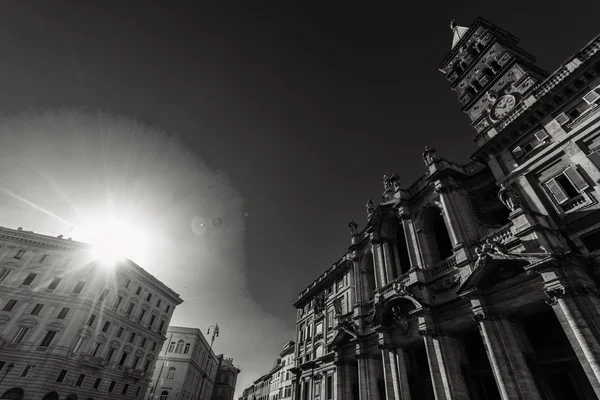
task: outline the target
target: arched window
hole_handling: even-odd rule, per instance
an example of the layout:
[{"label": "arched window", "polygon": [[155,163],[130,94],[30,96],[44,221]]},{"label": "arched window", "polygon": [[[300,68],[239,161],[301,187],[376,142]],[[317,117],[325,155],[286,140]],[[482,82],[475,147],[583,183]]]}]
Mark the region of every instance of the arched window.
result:
[{"label": "arched window", "polygon": [[172,367],[168,370],[167,376],[166,380],[167,379],[171,380],[174,379],[174,375],[175,375],[176,368]]},{"label": "arched window", "polygon": [[161,395],[159,400],[167,400],[168,398],[168,393],[169,395],[168,391],[163,391],[162,390]]},{"label": "arched window", "polygon": [[323,356],[323,346],[317,346],[315,350],[315,359],[317,359]]},{"label": "arched window", "polygon": [[175,351],[177,353],[182,353],[184,344],[184,342],[185,341],[182,340],[178,341]]},{"label": "arched window", "polygon": [[52,391],[52,392],[47,393],[43,398],[42,400],[59,400],[59,396],[57,392],[56,391]]},{"label": "arched window", "polygon": [[0,398],[0,399],[21,400],[24,398],[24,391],[22,388],[18,387],[14,387],[4,392],[4,393]]},{"label": "arched window", "polygon": [[445,221],[440,209],[432,206],[424,210],[420,221],[419,242],[422,247],[421,252],[424,258],[425,264],[432,266],[449,257],[453,254],[452,245]]},{"label": "arched window", "polygon": [[400,274],[405,274],[410,270],[411,266],[407,242],[402,224],[398,229],[397,236],[397,252],[399,264],[399,270]]}]

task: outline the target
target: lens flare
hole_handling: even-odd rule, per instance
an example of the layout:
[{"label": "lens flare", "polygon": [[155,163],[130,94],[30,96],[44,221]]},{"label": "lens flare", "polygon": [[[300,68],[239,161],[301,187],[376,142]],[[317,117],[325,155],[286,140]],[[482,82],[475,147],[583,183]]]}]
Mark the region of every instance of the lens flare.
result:
[{"label": "lens flare", "polygon": [[145,239],[143,234],[132,225],[117,219],[111,218],[111,219],[90,225],[85,234],[86,240],[92,247],[92,253],[94,258],[100,260],[107,266],[112,266],[116,262],[123,259],[128,258],[133,260],[142,255],[145,249]]}]

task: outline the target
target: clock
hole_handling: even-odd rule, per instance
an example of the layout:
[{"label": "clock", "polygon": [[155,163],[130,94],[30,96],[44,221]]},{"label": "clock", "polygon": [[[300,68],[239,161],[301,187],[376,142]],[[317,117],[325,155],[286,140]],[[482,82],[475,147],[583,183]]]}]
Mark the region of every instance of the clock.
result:
[{"label": "clock", "polygon": [[509,94],[501,97],[493,104],[490,110],[490,116],[495,120],[499,120],[507,114],[514,108],[516,104],[516,100],[515,96]]}]

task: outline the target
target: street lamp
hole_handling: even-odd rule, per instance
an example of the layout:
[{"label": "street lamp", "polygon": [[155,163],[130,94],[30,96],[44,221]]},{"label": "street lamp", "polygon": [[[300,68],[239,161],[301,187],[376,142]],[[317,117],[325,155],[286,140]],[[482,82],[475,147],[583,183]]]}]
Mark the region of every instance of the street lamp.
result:
[{"label": "street lamp", "polygon": [[202,373],[201,380],[198,391],[196,397],[198,400],[200,399],[200,395],[204,384],[206,367],[208,366],[208,362],[210,361],[210,355],[215,338],[219,336],[219,330],[218,323],[214,324],[216,325],[210,325],[208,329],[206,334],[209,335],[212,327],[212,334],[210,344],[210,348],[208,354],[206,363],[203,370],[201,371]]},{"label": "street lamp", "polygon": [[3,381],[6,376],[14,367],[14,363],[12,361],[11,363],[7,365],[3,376],[0,379],[0,384]]}]

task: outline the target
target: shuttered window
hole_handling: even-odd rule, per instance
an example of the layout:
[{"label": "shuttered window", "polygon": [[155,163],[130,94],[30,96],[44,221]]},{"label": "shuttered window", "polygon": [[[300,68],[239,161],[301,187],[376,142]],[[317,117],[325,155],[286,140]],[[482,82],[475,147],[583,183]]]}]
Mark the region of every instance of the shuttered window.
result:
[{"label": "shuttered window", "polygon": [[548,189],[558,204],[562,204],[573,198],[578,196],[582,192],[589,187],[588,183],[585,180],[579,173],[574,165],[565,170],[560,174],[549,180],[545,184]]},{"label": "shuttered window", "polygon": [[600,169],[600,150],[598,150],[591,152],[588,156],[588,157],[593,164],[598,168]]}]

